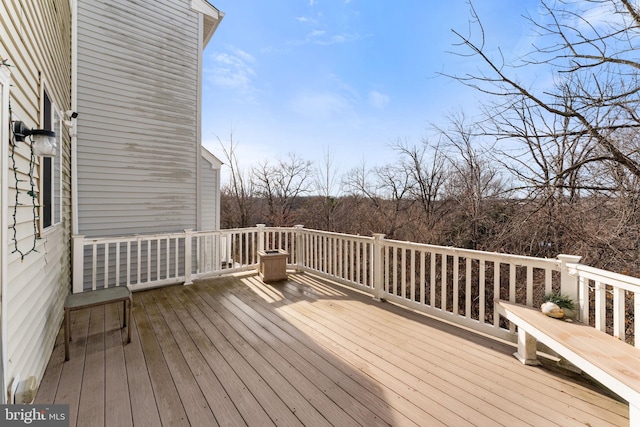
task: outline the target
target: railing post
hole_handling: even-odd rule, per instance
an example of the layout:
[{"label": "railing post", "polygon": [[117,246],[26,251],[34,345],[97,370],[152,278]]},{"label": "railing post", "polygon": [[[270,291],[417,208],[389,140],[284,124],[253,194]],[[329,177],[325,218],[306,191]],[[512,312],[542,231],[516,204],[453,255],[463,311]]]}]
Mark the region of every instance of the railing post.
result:
[{"label": "railing post", "polygon": [[383,267],[383,253],[384,247],[383,240],[386,234],[374,233],[373,236],[374,239],[373,244],[374,257],[373,262],[373,274],[374,296],[375,301],[385,301],[382,297],[383,291],[383,282],[384,278]]},{"label": "railing post", "polygon": [[303,271],[304,261],[303,257],[304,255],[304,237],[302,232],[305,226],[302,225],[294,225],[295,247],[295,260],[293,260],[296,265],[296,271],[299,272]]},{"label": "railing post", "polygon": [[260,257],[259,253],[265,251],[265,224],[257,224],[257,245],[255,257],[258,261],[256,268],[260,272]]},{"label": "railing post", "polygon": [[[576,273],[575,266],[583,257],[571,255],[561,254],[556,257],[560,261],[561,275],[561,293],[570,297],[574,302],[579,304],[579,279]],[[582,307],[578,307],[576,311],[578,317],[582,311]]]},{"label": "railing post", "polygon": [[185,278],[184,285],[189,285],[193,284],[192,277],[191,278],[192,270],[192,245],[193,229],[184,229],[185,237],[184,265],[185,273]]},{"label": "railing post", "polygon": [[256,225],[257,229],[258,240],[257,245],[257,251],[264,251],[265,249],[265,224],[258,224]]},{"label": "railing post", "polygon": [[72,235],[73,244],[72,248],[73,270],[72,269],[73,278],[72,293],[79,293],[83,291],[84,277],[84,235]]}]

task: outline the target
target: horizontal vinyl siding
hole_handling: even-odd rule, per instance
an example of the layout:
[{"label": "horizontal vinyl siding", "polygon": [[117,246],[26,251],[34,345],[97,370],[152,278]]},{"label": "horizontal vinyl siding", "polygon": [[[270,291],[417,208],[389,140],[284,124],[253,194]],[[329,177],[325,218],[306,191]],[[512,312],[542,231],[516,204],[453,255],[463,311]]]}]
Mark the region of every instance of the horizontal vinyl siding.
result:
[{"label": "horizontal vinyl siding", "polygon": [[[9,292],[12,297],[8,312],[11,326],[9,336],[10,350],[9,367],[13,377],[18,373],[23,380],[26,376],[35,375],[39,380],[42,376],[51,353],[62,319],[64,297],[69,293],[68,264],[68,248],[58,243],[64,239],[65,232],[61,226],[50,229],[45,238],[38,241],[38,252],[44,256],[27,256],[21,263],[25,268],[13,270],[18,274],[9,279]],[[66,276],[65,282],[60,284],[60,274]]]},{"label": "horizontal vinyl siding", "polygon": [[89,236],[100,236],[173,231],[196,227],[197,176],[196,165],[199,143],[197,139],[198,51],[199,21],[188,0],[79,0],[78,40],[78,181],[79,233]]},{"label": "horizontal vinyl siding", "polygon": [[[59,148],[62,164],[61,223],[46,230],[35,243],[36,252],[29,252],[34,246],[34,225],[33,202],[27,193],[31,188],[29,181],[29,147],[27,142],[18,143],[14,156],[17,172],[13,171],[13,161],[9,161],[9,178],[6,184],[9,188],[8,206],[3,206],[9,213],[9,239],[7,251],[8,265],[6,292],[2,297],[7,300],[7,337],[5,376],[8,384],[18,375],[23,379],[31,375],[41,380],[62,321],[64,299],[70,288],[70,143],[66,127],[63,131],[63,145]],[[68,0],[42,1],[26,1],[8,0],[0,3],[0,56],[9,58],[11,66],[11,94],[12,120],[23,120],[28,127],[41,127],[41,89],[40,78],[44,79],[50,99],[63,111],[70,108],[71,44],[71,20]],[[40,186],[39,163],[32,173],[36,193]],[[16,185],[19,192],[17,202],[21,204],[15,212],[16,224],[14,228],[14,209],[16,202]],[[24,258],[16,250],[16,246],[24,254]]]},{"label": "horizontal vinyl siding", "polygon": [[219,224],[217,223],[218,203],[219,198],[218,195],[220,186],[219,181],[220,170],[212,168],[211,163],[204,158],[201,158],[201,170],[202,178],[201,182],[202,202],[201,206],[202,212],[201,220],[202,230],[215,230],[219,228]]}]

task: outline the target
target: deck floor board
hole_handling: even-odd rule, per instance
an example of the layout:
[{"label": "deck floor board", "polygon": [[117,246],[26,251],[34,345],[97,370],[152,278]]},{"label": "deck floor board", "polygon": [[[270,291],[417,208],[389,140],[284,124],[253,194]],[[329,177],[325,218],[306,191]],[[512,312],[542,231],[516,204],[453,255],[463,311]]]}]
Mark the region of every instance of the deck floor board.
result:
[{"label": "deck floor board", "polygon": [[[539,375],[524,378],[520,375],[512,372],[511,367],[519,362],[511,358],[503,359],[487,358],[488,353],[480,346],[460,339],[453,334],[449,340],[441,340],[435,335],[422,331],[418,334],[410,328],[402,328],[407,321],[407,313],[397,316],[389,316],[376,328],[371,330],[370,342],[384,353],[381,357],[385,360],[396,360],[397,366],[404,366],[402,358],[407,357],[406,362],[410,364],[412,360],[431,360],[429,371],[439,377],[441,386],[446,388],[447,384],[455,381],[459,390],[474,390],[481,395],[497,397],[484,400],[497,407],[502,406],[505,400],[515,403],[528,399],[530,412],[521,407],[519,412],[511,413],[531,422],[537,419],[542,425],[546,422],[544,417],[548,415],[547,408],[562,404],[575,407],[583,412],[579,421],[565,414],[562,425],[584,425],[585,420],[604,415],[612,422],[620,422],[620,415],[627,414],[619,412],[612,416],[592,411],[590,406],[571,394],[571,382],[566,384],[569,392],[553,397],[546,393],[543,387],[535,387],[531,390],[526,390]],[[311,280],[306,280],[310,287],[304,287],[306,297],[315,294],[317,298],[313,304],[337,304],[343,306],[340,311],[348,313],[342,321],[367,324],[381,319],[370,316],[370,312],[359,309],[357,302],[349,299],[340,301],[323,301]],[[284,292],[300,295],[293,283],[286,286]],[[493,372],[494,378],[507,377],[509,381],[488,381]],[[459,352],[460,346],[465,346],[465,353]],[[531,371],[537,374],[540,370],[535,369]],[[614,405],[613,409],[619,409],[619,405]],[[488,367],[486,362],[493,362]],[[449,363],[438,363],[445,360]],[[470,399],[463,399],[468,403]]]},{"label": "deck floor board", "polygon": [[173,286],[135,293],[130,325],[132,342],[125,345],[125,330],[119,329],[122,313],[116,305],[73,311],[70,361],[64,362],[63,339],[58,339],[35,402],[40,403],[70,403],[70,425],[126,426],[185,425],[263,426],[267,425],[404,426],[429,425],[557,425],[628,426],[628,405],[613,398],[586,380],[547,369],[521,365],[512,355],[512,346],[395,306],[376,302],[370,297],[308,274],[291,274],[288,281],[266,285],[254,274],[207,279],[190,286]]}]

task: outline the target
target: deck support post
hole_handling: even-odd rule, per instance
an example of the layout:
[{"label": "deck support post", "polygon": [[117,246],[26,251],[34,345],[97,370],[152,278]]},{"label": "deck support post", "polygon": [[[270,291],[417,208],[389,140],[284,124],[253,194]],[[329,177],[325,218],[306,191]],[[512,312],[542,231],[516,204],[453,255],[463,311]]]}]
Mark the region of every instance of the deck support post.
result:
[{"label": "deck support post", "polygon": [[537,358],[537,340],[533,336],[529,334],[522,328],[518,328],[518,343],[517,341],[518,349],[513,355],[524,364],[533,366],[540,365],[540,363]]},{"label": "deck support post", "polygon": [[185,278],[184,285],[189,285],[193,284],[191,275],[192,271],[192,245],[193,229],[184,229],[185,237],[184,266]]},{"label": "deck support post", "polygon": [[295,263],[297,272],[303,272],[304,261],[303,257],[304,253],[304,237],[302,232],[305,226],[302,225],[294,225],[295,252],[291,254],[293,256],[295,253],[295,259],[291,261]]},{"label": "deck support post", "polygon": [[72,293],[79,293],[83,292],[84,278],[84,241],[85,235],[73,235],[72,238],[73,243],[72,248],[72,257],[73,261],[72,272]]},{"label": "deck support post", "polygon": [[375,233],[373,235],[374,240],[373,247],[373,274],[374,296],[375,301],[384,301],[383,295],[383,282],[384,278],[383,269],[383,252],[384,248],[383,241],[385,234]]}]

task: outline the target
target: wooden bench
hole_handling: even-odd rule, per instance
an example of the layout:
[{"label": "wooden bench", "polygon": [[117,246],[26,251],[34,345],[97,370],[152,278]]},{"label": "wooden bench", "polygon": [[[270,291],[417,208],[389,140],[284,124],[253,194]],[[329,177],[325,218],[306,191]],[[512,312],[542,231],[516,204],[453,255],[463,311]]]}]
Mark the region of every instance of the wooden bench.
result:
[{"label": "wooden bench", "polygon": [[539,364],[536,354],[537,341],[539,341],[625,400],[630,404],[630,426],[640,426],[640,350],[614,337],[581,322],[569,322],[549,317],[537,309],[496,299],[498,313],[518,327],[518,350],[514,354],[523,364],[534,365]]},{"label": "wooden bench", "polygon": [[65,301],[64,309],[65,335],[65,360],[69,361],[69,343],[71,339],[70,316],[71,311],[114,303],[123,302],[123,328],[127,327],[127,334],[127,343],[131,342],[131,328],[127,326],[127,320],[131,321],[131,311],[132,297],[131,292],[126,286],[122,286],[72,294],[68,295]]}]

